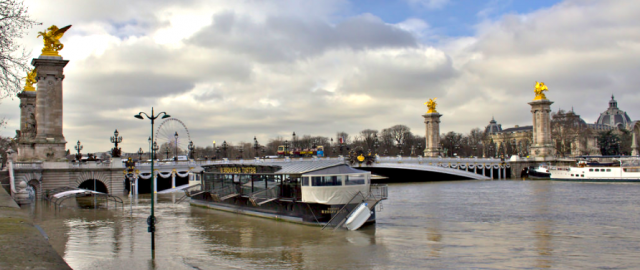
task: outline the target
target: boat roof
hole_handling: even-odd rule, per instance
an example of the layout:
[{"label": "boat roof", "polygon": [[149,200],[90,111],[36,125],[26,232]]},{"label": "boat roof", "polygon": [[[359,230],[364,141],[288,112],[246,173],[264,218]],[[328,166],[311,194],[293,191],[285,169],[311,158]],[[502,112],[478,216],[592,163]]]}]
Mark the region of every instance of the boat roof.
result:
[{"label": "boat roof", "polygon": [[[272,173],[274,174],[300,174],[311,175],[334,174],[366,173],[369,171],[358,170],[351,167],[344,163],[344,161],[338,160],[319,160],[311,162],[297,162],[292,160],[288,162],[271,162],[267,161],[255,162],[244,162],[241,164],[223,164],[209,165],[216,167],[236,167],[259,166],[266,166],[279,168]],[[210,166],[202,166],[206,168]]]}]

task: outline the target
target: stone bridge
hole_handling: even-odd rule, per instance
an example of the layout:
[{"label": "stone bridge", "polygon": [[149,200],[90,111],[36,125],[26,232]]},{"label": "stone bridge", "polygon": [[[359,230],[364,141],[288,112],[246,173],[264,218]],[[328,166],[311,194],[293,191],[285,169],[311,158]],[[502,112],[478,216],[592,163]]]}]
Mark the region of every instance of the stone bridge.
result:
[{"label": "stone bridge", "polygon": [[[130,189],[137,193],[146,193],[150,192],[151,164],[147,162],[137,164],[134,173],[127,174],[122,158],[104,162],[16,162],[11,164],[12,175],[15,188],[25,187],[35,196],[39,198],[46,194],[46,191],[62,187],[76,187],[105,192],[114,195],[128,194]],[[413,157],[379,157],[373,164],[357,163],[351,165],[356,168],[369,171],[376,176],[373,181],[390,182],[406,182],[419,181],[500,179],[517,178],[518,174],[522,167],[532,165],[534,160],[507,161],[491,158],[435,158]],[[157,162],[153,165],[156,178],[155,191],[160,191],[186,185],[191,180],[198,180],[203,165],[222,164],[276,164],[284,162],[304,163],[320,161],[342,163],[347,162],[341,157],[333,158],[303,158],[265,159],[237,160]]]}]

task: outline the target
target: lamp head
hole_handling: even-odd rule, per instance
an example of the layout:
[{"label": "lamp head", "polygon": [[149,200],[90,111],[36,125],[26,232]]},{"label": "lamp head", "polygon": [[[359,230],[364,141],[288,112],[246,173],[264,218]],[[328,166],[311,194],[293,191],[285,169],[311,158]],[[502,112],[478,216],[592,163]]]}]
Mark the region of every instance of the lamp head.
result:
[{"label": "lamp head", "polygon": [[163,119],[171,117],[171,116],[165,113],[161,119]]},{"label": "lamp head", "polygon": [[114,133],[115,137],[117,138],[119,134],[119,131],[118,133],[117,128]]},{"label": "lamp head", "polygon": [[143,119],[142,115],[140,114],[136,114],[138,115],[134,115],[134,117],[139,119]]}]

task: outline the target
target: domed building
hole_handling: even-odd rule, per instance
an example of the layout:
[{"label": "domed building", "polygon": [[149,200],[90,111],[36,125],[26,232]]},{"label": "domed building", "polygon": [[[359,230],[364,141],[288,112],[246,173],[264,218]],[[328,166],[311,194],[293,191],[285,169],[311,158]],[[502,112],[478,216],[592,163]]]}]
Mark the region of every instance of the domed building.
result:
[{"label": "domed building", "polygon": [[609,102],[609,108],[605,112],[601,113],[597,121],[596,120],[596,125],[605,125],[613,127],[620,129],[624,128],[625,129],[629,129],[632,122],[630,118],[625,111],[620,110],[618,107],[617,102],[612,94],[611,100]]},{"label": "domed building", "polygon": [[496,122],[494,117],[492,117],[492,120],[491,120],[489,125],[485,127],[485,134],[494,134],[499,132],[502,131],[501,125]]}]

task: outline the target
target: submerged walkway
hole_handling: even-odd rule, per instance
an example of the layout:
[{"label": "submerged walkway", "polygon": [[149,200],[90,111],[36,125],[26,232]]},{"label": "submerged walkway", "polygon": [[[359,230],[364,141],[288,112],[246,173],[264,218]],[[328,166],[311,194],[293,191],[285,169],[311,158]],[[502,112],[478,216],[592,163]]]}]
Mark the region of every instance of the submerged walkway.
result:
[{"label": "submerged walkway", "polygon": [[21,212],[19,207],[14,201],[4,188],[0,188],[0,269],[71,269],[67,264],[53,248],[43,234],[33,225],[31,220],[26,214]]}]

